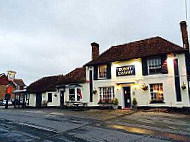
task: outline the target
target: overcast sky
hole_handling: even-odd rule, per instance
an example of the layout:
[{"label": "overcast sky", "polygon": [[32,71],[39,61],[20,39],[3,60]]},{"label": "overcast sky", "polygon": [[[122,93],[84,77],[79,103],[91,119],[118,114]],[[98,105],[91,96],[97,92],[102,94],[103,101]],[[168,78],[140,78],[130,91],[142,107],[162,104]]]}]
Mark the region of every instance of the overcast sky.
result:
[{"label": "overcast sky", "polygon": [[[91,59],[91,48],[90,43],[95,41],[100,44],[100,53],[114,45],[122,44],[155,36],[160,36],[179,45],[182,45],[179,23],[182,20],[186,20],[185,15],[185,0],[0,0],[0,73],[6,73],[7,70],[13,70],[17,72],[16,77],[19,78],[23,78],[27,85],[42,77],[52,75],[65,74],[74,69],[83,65]],[[187,24],[190,25],[190,18],[188,14]],[[190,12],[189,6],[188,4],[188,12]],[[190,4],[190,0],[187,0],[189,5]],[[190,31],[189,26],[187,31]]]}]

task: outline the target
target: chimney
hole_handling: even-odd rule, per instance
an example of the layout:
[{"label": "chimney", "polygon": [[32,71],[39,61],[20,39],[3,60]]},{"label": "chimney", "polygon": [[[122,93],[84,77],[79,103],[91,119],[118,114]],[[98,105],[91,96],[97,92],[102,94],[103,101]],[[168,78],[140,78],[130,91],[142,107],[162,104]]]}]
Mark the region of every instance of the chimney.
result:
[{"label": "chimney", "polygon": [[188,38],[187,25],[185,21],[181,21],[180,24],[181,31],[182,35],[183,46],[184,48],[189,50],[189,43]]},{"label": "chimney", "polygon": [[96,59],[99,55],[99,44],[98,44],[94,42],[92,44],[91,42],[92,50],[92,60]]}]

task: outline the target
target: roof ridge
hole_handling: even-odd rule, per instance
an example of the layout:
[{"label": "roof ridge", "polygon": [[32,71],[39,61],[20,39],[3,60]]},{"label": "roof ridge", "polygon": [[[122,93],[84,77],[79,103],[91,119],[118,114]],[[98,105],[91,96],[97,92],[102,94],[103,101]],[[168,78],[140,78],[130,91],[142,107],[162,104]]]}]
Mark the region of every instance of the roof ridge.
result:
[{"label": "roof ridge", "polygon": [[[123,46],[129,44],[137,43],[138,42],[142,42],[147,40],[158,39],[156,38],[165,39],[160,36],[153,36],[155,37],[146,38],[144,39],[131,41],[127,43],[116,45],[110,47],[113,48],[111,47]],[[109,49],[110,49],[110,48],[109,47]]]},{"label": "roof ridge", "polygon": [[54,77],[65,76],[63,74],[58,74],[60,75],[53,75],[41,77],[44,78]]},{"label": "roof ridge", "polygon": [[133,58],[137,58],[148,56],[152,56],[160,54],[167,54],[172,52],[179,53],[186,52],[187,50],[182,47],[159,36],[154,36],[156,37],[152,37],[141,40],[134,41],[120,45],[118,45],[112,46],[105,51],[101,54],[94,60],[92,60],[86,64],[84,65],[87,66],[95,64],[104,64],[110,62],[124,60],[128,60]]}]

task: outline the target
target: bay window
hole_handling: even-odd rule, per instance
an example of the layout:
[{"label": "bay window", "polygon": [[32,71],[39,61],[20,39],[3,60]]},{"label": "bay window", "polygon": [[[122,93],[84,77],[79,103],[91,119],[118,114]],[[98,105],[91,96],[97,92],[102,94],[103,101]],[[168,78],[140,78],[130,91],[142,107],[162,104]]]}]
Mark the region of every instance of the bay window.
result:
[{"label": "bay window", "polygon": [[75,101],[75,89],[69,89],[69,101]]},{"label": "bay window", "polygon": [[82,93],[81,89],[76,87],[77,88],[70,88],[69,91],[69,101],[80,101],[82,98]]}]

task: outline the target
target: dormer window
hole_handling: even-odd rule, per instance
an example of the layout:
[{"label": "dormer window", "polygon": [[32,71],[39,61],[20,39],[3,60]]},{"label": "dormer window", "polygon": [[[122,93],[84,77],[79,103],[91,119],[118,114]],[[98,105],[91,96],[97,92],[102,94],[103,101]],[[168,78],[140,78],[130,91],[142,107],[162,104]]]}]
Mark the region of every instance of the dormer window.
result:
[{"label": "dormer window", "polygon": [[107,78],[107,65],[100,65],[98,69],[98,77],[99,79],[103,79]]},{"label": "dormer window", "polygon": [[153,58],[148,58],[147,60],[148,74],[157,74],[161,73],[162,69],[162,66],[161,57],[151,57]]}]

